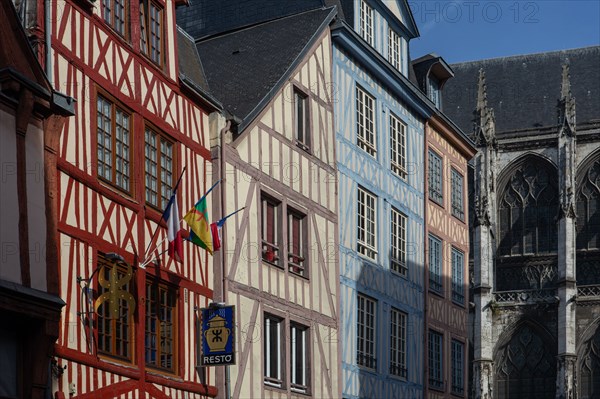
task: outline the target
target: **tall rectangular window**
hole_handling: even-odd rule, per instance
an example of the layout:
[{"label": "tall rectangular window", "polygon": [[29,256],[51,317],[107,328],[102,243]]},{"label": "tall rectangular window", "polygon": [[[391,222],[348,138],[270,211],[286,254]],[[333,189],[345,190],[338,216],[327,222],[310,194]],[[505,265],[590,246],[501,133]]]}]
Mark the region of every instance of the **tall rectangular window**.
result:
[{"label": "tall rectangular window", "polygon": [[443,287],[442,282],[442,244],[441,240],[434,236],[430,234],[428,239],[429,251],[429,285],[431,289],[437,292],[442,292]]},{"label": "tall rectangular window", "polygon": [[303,276],[307,276],[306,264],[307,266],[307,239],[306,216],[299,212],[288,208],[287,212],[288,216],[288,265],[289,271]]},{"label": "tall rectangular window", "polygon": [[406,216],[393,208],[391,210],[391,243],[390,266],[391,270],[403,276],[407,276],[408,268],[406,262]]},{"label": "tall rectangular window", "polygon": [[392,114],[390,117],[390,124],[391,170],[402,178],[406,178],[407,173],[406,170],[406,125],[398,118]]},{"label": "tall rectangular window", "polygon": [[171,196],[173,187],[173,172],[174,168],[173,153],[173,143],[161,135],[151,129],[146,128],[145,133],[145,184],[146,202],[160,209],[165,208]]},{"label": "tall rectangular window", "polygon": [[452,300],[457,303],[464,304],[464,287],[463,283],[464,265],[464,256],[463,252],[455,248],[452,248]]},{"label": "tall rectangular window", "polygon": [[177,347],[176,339],[177,313],[177,297],[175,288],[159,283],[156,279],[146,281],[146,315],[145,338],[145,360],[147,365],[175,372],[175,351]]},{"label": "tall rectangular window", "polygon": [[363,38],[366,42],[372,46],[374,45],[374,16],[373,9],[369,6],[365,0],[360,0],[360,15],[359,13],[360,20],[360,33]]},{"label": "tall rectangular window", "polygon": [[357,298],[358,305],[357,310],[357,364],[368,368],[375,369],[377,367],[375,342],[376,302],[368,297],[359,294]]},{"label": "tall rectangular window", "polygon": [[[98,308],[97,335],[98,352],[107,355],[129,361],[133,359],[132,353],[133,323],[133,317],[130,313],[130,305],[126,298],[118,298],[119,316],[112,318],[110,312],[110,304],[108,300],[103,302],[101,306]],[[108,283],[113,267],[116,268],[117,280],[123,281],[124,284],[120,285],[119,289],[130,294],[133,282],[132,277],[127,275],[126,269],[112,263],[102,256],[99,256],[98,265],[103,281],[108,282],[104,284],[100,283],[98,287],[98,295],[108,293],[109,289]]]},{"label": "tall rectangular window", "polygon": [[388,60],[398,71],[402,72],[402,51],[401,38],[392,28],[388,28]]},{"label": "tall rectangular window", "polygon": [[263,382],[267,385],[283,388],[283,365],[284,359],[283,330],[284,320],[276,316],[265,314],[264,319],[264,369],[265,373]]},{"label": "tall rectangular window", "polygon": [[295,392],[306,393],[308,392],[309,382],[309,360],[308,341],[309,343],[308,327],[295,323],[290,323],[291,346],[291,390]]},{"label": "tall rectangular window", "polygon": [[444,386],[443,379],[442,358],[443,360],[443,335],[431,330],[428,332],[428,355],[429,377],[429,386],[435,389],[443,390]]},{"label": "tall rectangular window", "polygon": [[263,194],[261,199],[262,203],[262,259],[267,262],[277,265],[280,265],[280,247],[281,243],[280,232],[281,204],[280,202],[270,197]]},{"label": "tall rectangular window", "polygon": [[309,150],[310,146],[310,122],[308,110],[308,103],[309,101],[308,96],[297,89],[294,89],[295,135],[297,145],[306,150]]},{"label": "tall rectangular window", "polygon": [[375,130],[374,124],[375,118],[375,99],[369,95],[358,86],[356,89],[356,116],[357,138],[357,145],[362,149],[372,156],[375,157],[377,151],[376,147]]},{"label": "tall rectangular window", "polygon": [[459,172],[452,168],[451,173],[451,207],[452,215],[460,219],[460,220],[464,220],[464,213],[463,190],[463,176]]},{"label": "tall rectangular window", "polygon": [[406,358],[406,345],[407,323],[407,315],[399,310],[392,308],[390,314],[391,327],[390,342],[390,374],[405,378],[407,377]]},{"label": "tall rectangular window", "polygon": [[434,151],[430,150],[428,151],[429,157],[428,168],[429,166],[428,180],[429,198],[433,200],[443,206],[443,170],[442,161],[441,157],[437,155]]},{"label": "tall rectangular window", "polygon": [[97,101],[97,150],[98,176],[105,180],[114,184],[126,192],[130,192],[130,188],[131,132],[130,114],[102,96],[98,96]]},{"label": "tall rectangular window", "polygon": [[163,40],[163,9],[161,7],[151,0],[140,0],[140,46],[141,52],[145,54],[155,63],[162,66]]},{"label": "tall rectangular window", "polygon": [[452,376],[451,392],[459,395],[463,395],[464,391],[464,344],[461,342],[456,340],[452,340],[451,356],[452,372]]},{"label": "tall rectangular window", "polygon": [[127,10],[128,1],[124,0],[103,0],[102,4],[103,8],[103,14],[105,22],[109,25],[119,34],[124,37],[126,36],[126,32]]},{"label": "tall rectangular window", "polygon": [[359,187],[358,190],[358,214],[357,249],[358,252],[372,259],[376,259],[377,253],[376,237],[377,199],[374,195],[364,189]]}]

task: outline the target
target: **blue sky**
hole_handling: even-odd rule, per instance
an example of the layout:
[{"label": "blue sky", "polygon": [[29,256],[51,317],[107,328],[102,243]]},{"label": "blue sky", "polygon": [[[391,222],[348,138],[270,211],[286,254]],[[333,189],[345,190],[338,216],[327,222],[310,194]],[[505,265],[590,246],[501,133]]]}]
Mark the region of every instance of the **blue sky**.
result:
[{"label": "blue sky", "polygon": [[583,47],[600,44],[600,0],[540,0],[536,1],[512,0],[491,1],[487,0],[462,0],[458,1],[442,0],[409,0],[421,37],[410,41],[411,58],[414,59],[431,52],[441,55],[447,62],[452,63],[482,59]]}]

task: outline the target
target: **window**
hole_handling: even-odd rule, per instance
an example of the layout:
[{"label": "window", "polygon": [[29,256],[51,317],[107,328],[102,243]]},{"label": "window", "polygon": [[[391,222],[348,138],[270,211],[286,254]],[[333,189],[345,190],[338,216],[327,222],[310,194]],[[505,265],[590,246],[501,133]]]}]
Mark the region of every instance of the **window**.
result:
[{"label": "window", "polygon": [[376,197],[369,192],[359,187],[358,192],[358,220],[357,249],[359,253],[373,259],[375,259],[377,255],[376,244],[376,217],[377,219]]},{"label": "window", "polygon": [[373,9],[369,6],[365,0],[360,1],[360,21],[361,35],[366,42],[372,46],[374,45],[374,28],[373,19],[374,21]]},{"label": "window", "polygon": [[388,60],[398,71],[402,71],[402,52],[401,37],[391,28],[389,28],[388,33]]},{"label": "window", "polygon": [[460,220],[464,220],[463,190],[463,177],[460,173],[453,169],[452,168],[451,175],[451,207],[452,215],[460,219]]},{"label": "window", "polygon": [[593,250],[600,249],[600,159],[594,162],[590,167],[581,174],[577,185],[578,189],[577,198],[577,221],[576,225],[577,233],[577,249]]},{"label": "window", "polygon": [[391,322],[390,347],[391,351],[390,358],[390,374],[404,378],[407,376],[406,361],[406,343],[407,317],[405,313],[401,312],[396,309],[392,308],[390,314]]},{"label": "window", "polygon": [[109,25],[119,34],[124,37],[126,36],[127,5],[129,1],[123,0],[103,0],[103,14],[105,22]]},{"label": "window", "polygon": [[408,268],[406,262],[406,216],[392,207],[391,214],[391,255],[390,264],[391,270],[403,276],[407,276]]},{"label": "window", "polygon": [[443,335],[431,330],[430,329],[428,336],[428,355],[429,377],[429,384],[431,388],[442,390],[444,389],[442,369],[443,349]]},{"label": "window", "polygon": [[130,163],[131,155],[130,134],[131,130],[130,121],[130,115],[119,107],[100,95],[97,100],[97,147],[98,169],[98,176],[112,183],[127,192],[130,192]]},{"label": "window", "polygon": [[264,325],[264,365],[265,369],[264,382],[267,385],[283,388],[283,372],[282,368],[283,362],[283,326],[284,320],[275,316],[265,314]]},{"label": "window", "polygon": [[368,368],[375,369],[377,366],[375,348],[375,334],[376,302],[368,297],[362,295],[358,295],[357,334],[357,364]]},{"label": "window", "polygon": [[407,174],[406,169],[406,126],[395,115],[390,115],[390,129],[391,151],[391,167],[392,171],[405,179]]},{"label": "window", "polygon": [[140,29],[141,37],[140,48],[141,52],[145,54],[155,63],[162,66],[163,32],[163,11],[161,7],[156,4],[151,0],[142,0],[140,3]]},{"label": "window", "polygon": [[291,390],[295,392],[307,393],[309,384],[308,379],[308,360],[309,356],[308,347],[308,327],[294,323],[290,323],[291,349]]},{"label": "window", "polygon": [[454,340],[452,340],[451,355],[452,373],[452,377],[451,392],[459,395],[463,395],[464,391],[464,346],[462,342]]},{"label": "window", "polygon": [[297,145],[306,150],[310,149],[310,123],[308,109],[308,97],[303,93],[294,88],[295,135]]},{"label": "window", "polygon": [[376,148],[374,124],[374,98],[369,95],[358,86],[356,89],[356,106],[357,140],[358,146],[372,156],[375,157],[376,152]]},{"label": "window", "polygon": [[176,290],[172,287],[159,283],[158,280],[151,280],[146,282],[146,314],[145,337],[145,361],[147,365],[175,372],[175,350],[177,346],[176,341],[177,299]]},{"label": "window", "polygon": [[440,88],[440,84],[438,79],[432,76],[429,79],[429,89],[428,96],[432,101],[438,109],[441,109],[441,101]]},{"label": "window", "polygon": [[457,303],[464,304],[464,290],[463,283],[464,261],[464,253],[455,248],[452,248],[452,300]]},{"label": "window", "polygon": [[429,167],[428,180],[429,198],[433,200],[441,205],[443,204],[443,172],[442,161],[441,157],[437,155],[433,150],[429,150],[428,165]]},{"label": "window", "polygon": [[262,199],[262,259],[265,261],[275,265],[280,265],[280,222],[281,203],[263,194]]},{"label": "window", "polygon": [[172,194],[174,162],[173,161],[173,143],[151,129],[146,128],[145,135],[145,172],[146,194],[146,202],[160,209],[165,208]]},{"label": "window", "polygon": [[306,220],[306,216],[294,210],[288,209],[288,265],[289,271],[304,276],[307,274],[306,266],[307,262],[307,249]]},{"label": "window", "polygon": [[442,245],[441,241],[436,237],[432,235],[429,235],[429,285],[431,289],[438,292],[442,292],[443,287],[442,282],[442,255],[441,257]]},{"label": "window", "polygon": [[[97,344],[98,352],[104,354],[127,360],[132,360],[133,315],[129,313],[131,312],[130,305],[126,299],[120,298],[118,301],[119,317],[112,318],[110,312],[111,305],[108,300],[104,301],[98,309],[98,317]],[[120,285],[119,290],[131,293],[132,281],[132,276],[127,274],[126,269],[107,261],[104,257],[99,256],[99,263],[101,278],[99,278],[98,294],[101,295],[108,292],[109,288],[110,274],[114,267],[116,270],[118,280],[122,280],[126,284]]]}]

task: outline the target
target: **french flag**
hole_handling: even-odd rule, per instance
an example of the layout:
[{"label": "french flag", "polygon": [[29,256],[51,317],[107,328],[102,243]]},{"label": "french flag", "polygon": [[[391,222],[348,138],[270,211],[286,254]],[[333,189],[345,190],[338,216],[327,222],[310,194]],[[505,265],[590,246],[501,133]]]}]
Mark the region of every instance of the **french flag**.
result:
[{"label": "french flag", "polygon": [[167,223],[167,238],[169,243],[168,250],[168,255],[177,262],[182,262],[183,254],[183,239],[178,206],[176,198],[176,191],[174,191],[164,212],[163,216]]}]

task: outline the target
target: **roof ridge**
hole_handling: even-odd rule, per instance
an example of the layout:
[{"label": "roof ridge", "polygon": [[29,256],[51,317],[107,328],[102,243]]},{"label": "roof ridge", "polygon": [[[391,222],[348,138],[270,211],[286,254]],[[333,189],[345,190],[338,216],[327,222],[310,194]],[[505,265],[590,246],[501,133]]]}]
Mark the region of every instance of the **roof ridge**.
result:
[{"label": "roof ridge", "polygon": [[546,55],[552,55],[560,53],[568,53],[585,50],[591,50],[600,49],[600,45],[590,45],[592,46],[579,47],[568,49],[545,51],[537,52],[533,53],[521,54],[507,56],[501,57],[494,57],[481,59],[477,60],[458,62],[450,64],[451,66],[460,65],[471,64],[475,64],[484,62],[488,61],[513,60],[535,56]]}]

